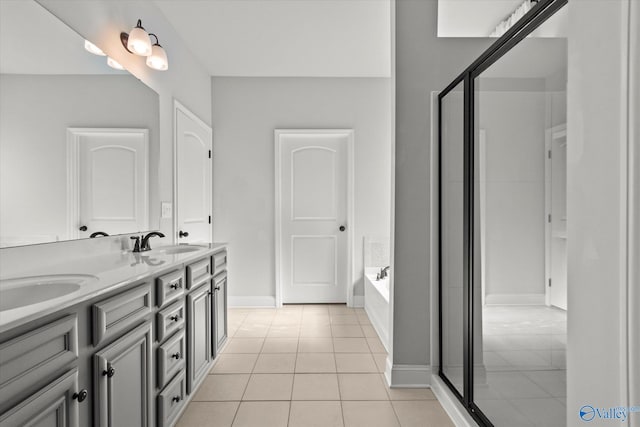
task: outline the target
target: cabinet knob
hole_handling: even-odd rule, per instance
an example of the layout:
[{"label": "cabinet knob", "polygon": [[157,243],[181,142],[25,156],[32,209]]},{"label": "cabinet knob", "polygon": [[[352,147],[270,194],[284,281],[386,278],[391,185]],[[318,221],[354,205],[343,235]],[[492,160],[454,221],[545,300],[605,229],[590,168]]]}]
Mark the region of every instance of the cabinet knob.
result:
[{"label": "cabinet knob", "polygon": [[87,398],[88,394],[87,390],[85,389],[84,389],[79,392],[73,394],[72,397],[72,398],[77,400],[78,402],[82,402]]},{"label": "cabinet knob", "polygon": [[86,225],[83,225],[79,227],[79,231],[87,231],[87,229],[88,229]]},{"label": "cabinet knob", "polygon": [[115,374],[115,370],[113,367],[109,367],[108,369],[103,371],[102,375],[105,376],[107,376],[109,378],[113,377]]},{"label": "cabinet knob", "polygon": [[222,288],[220,286],[216,286],[215,288],[214,286],[214,290],[218,291]]},{"label": "cabinet knob", "polygon": [[182,287],[181,283],[180,282],[179,280],[178,282],[173,283],[170,285],[170,289],[171,288],[175,290]]},{"label": "cabinet knob", "polygon": [[180,319],[181,318],[177,315],[172,315],[174,316],[170,316],[169,319],[175,322],[178,322]]},{"label": "cabinet knob", "polygon": [[181,397],[179,396],[174,396],[172,399],[173,402],[179,402],[181,399]]},{"label": "cabinet knob", "polygon": [[176,353],[174,353],[171,357],[175,359],[179,359],[181,358],[181,354],[178,352]]},{"label": "cabinet knob", "polygon": [[344,232],[346,229],[347,228],[343,225],[342,224],[339,228],[340,233],[341,232]]},{"label": "cabinet knob", "polygon": [[181,230],[179,232],[179,237],[181,238],[190,236],[188,232],[185,232]]}]

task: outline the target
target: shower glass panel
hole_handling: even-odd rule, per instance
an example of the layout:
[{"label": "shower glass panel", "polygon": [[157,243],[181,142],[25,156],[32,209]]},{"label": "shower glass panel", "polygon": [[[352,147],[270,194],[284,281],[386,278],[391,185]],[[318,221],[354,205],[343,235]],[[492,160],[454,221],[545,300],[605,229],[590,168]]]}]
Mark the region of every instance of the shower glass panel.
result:
[{"label": "shower glass panel", "polygon": [[441,259],[441,281],[440,285],[441,311],[441,373],[462,397],[464,380],[463,371],[464,364],[463,293],[463,220],[463,189],[464,103],[463,81],[444,96],[440,101],[440,130],[441,134],[440,157],[440,183],[441,250],[443,255]]},{"label": "shower glass panel", "polygon": [[565,355],[566,329],[566,175],[566,126],[567,40],[563,33],[566,6],[478,75],[474,81],[474,166],[473,347],[473,401],[494,426],[566,426],[566,378]]}]

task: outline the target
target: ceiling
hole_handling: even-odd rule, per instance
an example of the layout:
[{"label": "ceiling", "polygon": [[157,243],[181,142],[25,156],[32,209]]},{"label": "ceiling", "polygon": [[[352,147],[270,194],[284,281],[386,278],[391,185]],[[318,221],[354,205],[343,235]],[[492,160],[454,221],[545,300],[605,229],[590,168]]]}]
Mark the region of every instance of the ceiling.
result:
[{"label": "ceiling", "polygon": [[155,0],[156,4],[202,64],[212,76],[251,76],[350,77],[389,77],[391,73],[391,0]]}]

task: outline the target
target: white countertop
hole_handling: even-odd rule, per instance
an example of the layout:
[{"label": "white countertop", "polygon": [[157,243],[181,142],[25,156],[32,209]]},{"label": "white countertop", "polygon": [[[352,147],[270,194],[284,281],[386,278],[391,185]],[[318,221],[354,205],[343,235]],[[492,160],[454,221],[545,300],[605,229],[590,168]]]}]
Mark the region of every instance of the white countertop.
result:
[{"label": "white countertop", "polygon": [[[227,245],[222,243],[215,243],[207,245],[194,245],[202,249],[189,252],[174,254],[169,254],[162,252],[162,247],[146,252],[136,253],[129,251],[80,258],[71,262],[62,263],[51,266],[40,267],[34,261],[34,268],[19,277],[80,274],[94,276],[98,279],[83,284],[77,291],[62,296],[37,303],[0,312],[0,333],[39,318],[107,293],[135,282],[168,270],[181,268],[186,264],[194,260],[213,253]],[[3,277],[0,281],[0,299],[2,295],[2,284],[4,280],[14,279],[18,277]]]}]

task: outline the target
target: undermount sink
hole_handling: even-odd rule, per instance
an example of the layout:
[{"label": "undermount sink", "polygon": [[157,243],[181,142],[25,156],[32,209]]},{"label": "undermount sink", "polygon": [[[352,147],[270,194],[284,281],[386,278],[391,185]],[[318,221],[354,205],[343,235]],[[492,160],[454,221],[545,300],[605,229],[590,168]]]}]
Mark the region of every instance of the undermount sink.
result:
[{"label": "undermount sink", "polygon": [[197,251],[204,249],[205,248],[201,246],[187,245],[176,245],[170,246],[160,247],[152,250],[151,252],[160,253],[170,255],[186,253]]},{"label": "undermount sink", "polygon": [[68,274],[66,275],[50,275],[23,277],[4,280],[0,281],[0,311],[9,310],[38,303],[63,296],[74,292],[78,290],[84,285],[98,280],[96,276],[81,274]]}]

